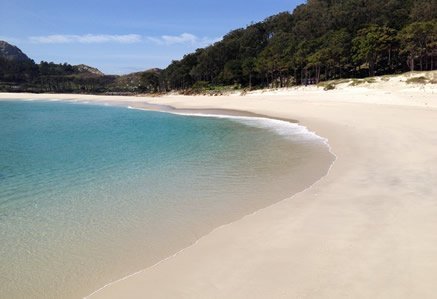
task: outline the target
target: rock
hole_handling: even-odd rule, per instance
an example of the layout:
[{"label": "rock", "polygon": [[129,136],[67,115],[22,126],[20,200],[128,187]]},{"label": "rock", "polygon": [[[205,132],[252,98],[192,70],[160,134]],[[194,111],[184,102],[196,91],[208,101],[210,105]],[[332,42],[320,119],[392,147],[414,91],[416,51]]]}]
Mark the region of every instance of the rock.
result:
[{"label": "rock", "polygon": [[75,66],[74,66],[79,73],[90,73],[99,76],[104,76],[104,73],[103,73],[99,70],[96,68],[84,64],[80,64]]},{"label": "rock", "polygon": [[4,41],[0,41],[0,58],[4,58],[11,61],[30,61],[31,59],[19,49],[19,48]]}]

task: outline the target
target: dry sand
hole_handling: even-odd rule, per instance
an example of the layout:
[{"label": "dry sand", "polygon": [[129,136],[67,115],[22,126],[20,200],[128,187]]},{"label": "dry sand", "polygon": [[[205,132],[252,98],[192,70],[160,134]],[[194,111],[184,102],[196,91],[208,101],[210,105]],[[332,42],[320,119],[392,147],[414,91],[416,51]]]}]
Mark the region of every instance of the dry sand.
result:
[{"label": "dry sand", "polygon": [[[202,238],[195,244],[156,265],[120,281],[113,283],[93,294],[90,298],[436,298],[437,291],[437,90],[435,85],[407,85],[405,75],[384,81],[380,78],[374,83],[351,87],[346,83],[329,92],[313,87],[249,93],[245,97],[234,94],[216,97],[202,96],[191,97],[174,95],[157,98],[117,98],[81,96],[85,100],[136,102],[139,107],[145,101],[183,108],[220,108],[242,110],[276,117],[295,119],[321,136],[326,137],[337,158],[328,175],[303,192],[215,230]],[[56,98],[78,98],[70,95],[56,95]],[[12,97],[3,93],[2,98]]]}]

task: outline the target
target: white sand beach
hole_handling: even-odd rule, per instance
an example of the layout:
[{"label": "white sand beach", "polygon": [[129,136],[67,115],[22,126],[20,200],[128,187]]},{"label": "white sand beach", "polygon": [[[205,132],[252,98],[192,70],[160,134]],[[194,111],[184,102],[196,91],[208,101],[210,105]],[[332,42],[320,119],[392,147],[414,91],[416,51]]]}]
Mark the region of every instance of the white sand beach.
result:
[{"label": "white sand beach", "polygon": [[[171,95],[159,97],[119,97],[71,95],[0,94],[0,98],[31,98],[78,99],[86,101],[122,102],[141,107],[144,102],[171,105],[177,108],[213,108],[241,110],[281,118],[294,119],[326,139],[337,158],[327,175],[306,190],[239,220],[216,229],[186,249],[152,267],[108,285],[92,294],[88,298],[435,298],[437,290],[437,162],[437,84],[405,84],[410,74],[386,78],[377,78],[375,83],[366,83],[354,86],[344,82],[329,92],[315,86],[252,92],[242,96],[237,93],[223,96],[189,96]],[[437,78],[437,71],[426,75]]]}]

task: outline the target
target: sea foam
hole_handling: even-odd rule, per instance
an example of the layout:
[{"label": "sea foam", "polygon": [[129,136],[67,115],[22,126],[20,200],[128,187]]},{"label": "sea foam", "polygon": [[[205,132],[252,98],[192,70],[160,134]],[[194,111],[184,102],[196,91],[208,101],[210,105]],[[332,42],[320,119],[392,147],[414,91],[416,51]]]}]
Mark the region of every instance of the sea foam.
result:
[{"label": "sea foam", "polygon": [[268,130],[277,134],[284,137],[293,139],[293,141],[312,141],[316,140],[320,141],[325,139],[313,132],[309,131],[306,127],[299,124],[288,121],[264,117],[241,116],[225,115],[216,114],[188,113],[182,113],[176,112],[172,114],[191,116],[209,117],[216,118],[225,118],[245,125],[259,128]]},{"label": "sea foam", "polygon": [[[174,111],[165,111],[159,110],[155,112],[159,112],[168,113],[177,115],[199,117],[217,118],[228,119],[245,125],[268,130],[283,137],[299,142],[299,141],[303,142],[320,141],[326,143],[326,139],[309,130],[304,126],[293,122],[271,118],[255,116],[244,116],[220,114],[202,113],[190,113]],[[133,106],[127,106],[128,109],[133,109],[147,111],[152,111],[148,109],[132,107]]]}]

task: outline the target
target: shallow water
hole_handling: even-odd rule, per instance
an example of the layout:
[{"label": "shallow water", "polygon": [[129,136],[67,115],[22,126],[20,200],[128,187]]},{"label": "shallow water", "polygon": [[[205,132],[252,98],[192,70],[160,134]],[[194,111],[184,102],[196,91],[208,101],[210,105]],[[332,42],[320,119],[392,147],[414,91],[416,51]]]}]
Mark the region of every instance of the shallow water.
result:
[{"label": "shallow water", "polygon": [[0,101],[0,257],[0,298],[79,298],[112,281],[151,265],[193,242],[219,225],[230,222],[301,190],[326,172],[332,160],[324,140],[295,124],[259,118],[232,118],[185,116],[123,108],[62,102],[28,101]]}]

